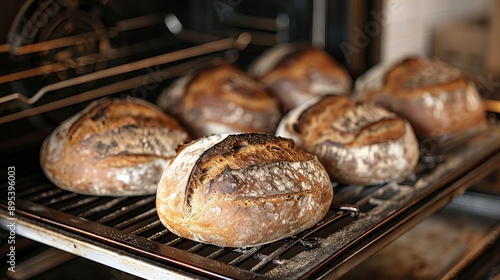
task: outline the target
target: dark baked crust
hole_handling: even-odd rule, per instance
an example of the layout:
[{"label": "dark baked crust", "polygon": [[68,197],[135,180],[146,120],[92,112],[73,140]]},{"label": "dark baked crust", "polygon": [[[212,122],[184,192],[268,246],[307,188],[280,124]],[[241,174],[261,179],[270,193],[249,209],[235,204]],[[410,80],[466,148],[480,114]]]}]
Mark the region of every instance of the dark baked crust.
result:
[{"label": "dark baked crust", "polygon": [[394,94],[403,99],[419,98],[423,92],[432,91],[438,85],[442,91],[450,91],[456,89],[464,88],[468,82],[466,78],[461,74],[459,70],[448,65],[438,60],[425,60],[421,58],[408,58],[393,66],[384,77],[384,89]]},{"label": "dark baked crust", "polygon": [[345,69],[323,50],[302,44],[290,44],[275,47],[264,53],[249,69],[249,75],[266,84],[279,98],[286,112],[302,104],[307,100],[318,95],[331,94],[346,95],[350,94],[351,86],[351,78]]},{"label": "dark baked crust", "polygon": [[282,115],[279,101],[266,90],[263,85],[251,79],[244,73],[232,65],[222,64],[196,70],[192,73],[178,80],[175,84],[164,91],[158,101],[159,106],[178,118],[194,137],[200,137],[212,134],[248,132],[258,132],[273,133]]},{"label": "dark baked crust", "polygon": [[44,142],[41,149],[41,165],[48,178],[60,188],[79,193],[93,195],[107,195],[114,196],[141,195],[153,193],[164,169],[174,154],[177,145],[189,139],[188,135],[180,125],[172,118],[162,113],[159,109],[144,101],[136,99],[102,99],[92,103],[79,113],[60,125]]},{"label": "dark baked crust", "polygon": [[278,135],[291,138],[302,148],[316,155],[329,173],[332,181],[355,184],[368,185],[380,183],[408,176],[412,173],[417,163],[419,155],[418,144],[409,123],[382,108],[371,104],[356,103],[347,97],[339,96],[325,96],[316,98],[309,103],[295,109],[284,117],[277,130]]},{"label": "dark baked crust", "polygon": [[474,86],[460,71],[436,59],[408,58],[394,65],[381,75],[380,86],[376,87],[361,84],[358,88],[360,95],[360,100],[367,102],[373,102],[386,108],[396,113],[410,122],[419,138],[446,138],[476,130],[484,129],[486,125],[486,116],[481,99]]},{"label": "dark baked crust", "polygon": [[243,174],[247,172],[247,169],[257,166],[272,165],[280,165],[280,162],[298,162],[314,160],[314,155],[293,149],[293,143],[283,138],[277,138],[262,134],[248,134],[246,135],[231,135],[203,153],[196,163],[197,168],[192,172],[188,183],[190,187],[201,186],[206,187],[207,183],[211,181],[210,190],[200,190],[204,193],[225,193],[241,197],[246,197],[247,188],[264,196],[277,195],[276,190],[264,188],[260,189],[257,188],[266,186],[256,184],[252,185],[247,185],[245,189],[241,184],[234,184],[233,180],[217,184],[214,179],[224,173],[233,170],[241,170]]},{"label": "dark baked crust", "polygon": [[157,208],[160,219],[167,228],[178,235],[197,241],[223,246],[236,247],[254,246],[290,236],[312,226],[321,220],[329,209],[333,195],[333,190],[327,173],[314,155],[298,150],[290,140],[263,134],[238,134],[225,137],[217,135],[195,141],[182,148],[164,173],[157,192]]}]

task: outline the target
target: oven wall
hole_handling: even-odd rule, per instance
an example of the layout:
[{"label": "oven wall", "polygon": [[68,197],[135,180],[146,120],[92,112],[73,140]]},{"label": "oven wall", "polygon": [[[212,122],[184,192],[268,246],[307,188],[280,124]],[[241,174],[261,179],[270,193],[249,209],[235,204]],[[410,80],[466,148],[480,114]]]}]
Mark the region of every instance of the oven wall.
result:
[{"label": "oven wall", "polygon": [[381,61],[390,61],[409,54],[420,54],[428,56],[433,54],[433,46],[434,36],[437,29],[445,24],[450,24],[451,22],[470,21],[488,18],[492,0],[479,0],[475,1],[459,0],[436,0],[432,1],[398,0],[383,0],[383,5],[382,12],[386,15],[384,23],[384,31],[381,37]]}]

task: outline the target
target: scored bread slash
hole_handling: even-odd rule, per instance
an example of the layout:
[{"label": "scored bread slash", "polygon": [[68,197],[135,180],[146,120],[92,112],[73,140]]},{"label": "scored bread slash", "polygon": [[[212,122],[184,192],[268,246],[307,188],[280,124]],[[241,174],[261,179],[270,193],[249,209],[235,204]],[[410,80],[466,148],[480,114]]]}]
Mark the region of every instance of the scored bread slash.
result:
[{"label": "scored bread slash", "polygon": [[169,166],[165,169],[157,191],[156,207],[161,222],[171,231],[179,236],[200,242],[228,247],[244,247],[260,245],[294,235],[318,223],[326,214],[330,207],[333,196],[333,189],[327,172],[314,155],[298,149],[291,140],[266,134],[253,133],[226,135],[213,135],[196,140],[181,147]]},{"label": "scored bread slash", "polygon": [[383,183],[391,180],[404,178],[412,174],[418,162],[419,154],[418,142],[409,123],[395,114],[373,104],[356,103],[346,96],[327,96],[317,97],[291,111],[283,118],[278,127],[276,135],[293,139],[299,147],[316,155],[329,173],[332,181],[340,183],[368,185]]},{"label": "scored bread slash", "polygon": [[419,139],[431,138],[437,140],[450,139],[464,134],[477,132],[486,128],[487,124],[485,109],[480,96],[475,86],[459,69],[445,63],[436,58],[430,59],[419,57],[410,57],[397,62],[375,66],[356,80],[356,90],[359,100],[377,104],[395,113],[409,121]]},{"label": "scored bread slash", "polygon": [[171,117],[162,113],[159,108],[143,100],[131,98],[125,99],[114,99],[104,98],[93,102],[80,112],[61,124],[47,137],[42,146],[40,157],[42,169],[48,178],[58,187],[70,191],[82,194],[105,196],[122,196],[145,195],[155,193],[161,175],[175,153],[177,145],[190,139],[186,131]]}]

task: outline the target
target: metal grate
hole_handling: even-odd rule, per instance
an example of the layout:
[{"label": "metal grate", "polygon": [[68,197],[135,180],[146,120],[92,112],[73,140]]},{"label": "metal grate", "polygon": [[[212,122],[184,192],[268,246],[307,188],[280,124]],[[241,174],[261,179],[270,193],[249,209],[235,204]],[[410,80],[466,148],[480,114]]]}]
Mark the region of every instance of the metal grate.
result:
[{"label": "metal grate", "polygon": [[[249,248],[225,248],[199,243],[179,237],[165,229],[160,222],[156,213],[154,196],[133,197],[97,197],[81,195],[58,189],[47,180],[39,168],[23,169],[22,165],[17,166],[16,196],[17,218],[26,223],[40,226],[49,231],[51,238],[57,239],[75,235],[86,244],[95,244],[109,252],[130,254],[138,259],[137,265],[148,263],[167,270],[184,270],[194,275],[206,277],[245,279],[254,278],[302,278],[320,274],[324,271],[344,271],[360,262],[362,258],[346,265],[346,261],[359,254],[368,254],[366,248],[359,253],[357,247],[369,247],[378,239],[397,231],[403,231],[405,221],[422,212],[436,210],[442,200],[448,200],[480,178],[485,172],[497,167],[500,161],[499,146],[500,130],[492,128],[449,153],[430,169],[421,163],[418,173],[404,182],[392,182],[387,184],[367,187],[335,185],[334,203],[325,218],[313,228],[294,236],[265,245]],[[7,219],[7,208],[6,193],[2,193],[0,217],[3,222]],[[104,264],[113,265],[112,260],[100,259]],[[37,237],[42,241],[52,244],[46,237]],[[63,247],[59,249],[75,252],[72,248]],[[1,185],[1,189],[6,190],[7,185]],[[94,257],[86,254],[87,259]],[[140,276],[149,276],[134,272]]]},{"label": "metal grate", "polygon": [[[153,74],[141,75],[128,79],[112,83],[65,98],[46,104],[4,115],[0,117],[0,124],[10,122],[72,105],[86,101],[143,86],[147,86],[149,82],[158,83],[168,78],[169,79],[185,73],[196,65],[202,63],[207,62],[207,59],[199,58],[196,60],[186,61],[186,59],[190,59],[204,55],[226,50],[233,48],[239,43],[238,39],[226,38],[196,46],[175,51],[133,62],[121,65],[48,85],[40,88],[30,99],[20,93],[14,93],[0,98],[0,104],[15,101],[20,101],[26,105],[30,105],[36,103],[48,93],[66,88],[73,87],[93,81],[123,74],[163,64],[185,60],[184,62],[175,66],[160,70],[154,72],[154,79],[146,79]],[[238,38],[243,41],[247,41],[244,35]]]},{"label": "metal grate", "polygon": [[[222,57],[231,63],[237,56],[237,51],[246,48],[252,37],[246,32],[232,33],[233,36],[221,36],[202,33],[184,28],[176,15],[165,13],[149,14],[133,18],[124,19],[107,28],[93,30],[69,36],[55,35],[41,41],[18,46],[10,43],[0,45],[0,61],[10,66],[0,71],[0,124],[9,123],[102,97],[121,93],[147,99],[148,91],[163,88],[163,83],[187,72],[194,67],[217,57]],[[174,30],[170,26],[172,21],[180,28]],[[85,48],[87,44],[95,44],[101,47]],[[106,44],[98,43],[105,39]],[[155,96],[148,96],[150,100]]]}]

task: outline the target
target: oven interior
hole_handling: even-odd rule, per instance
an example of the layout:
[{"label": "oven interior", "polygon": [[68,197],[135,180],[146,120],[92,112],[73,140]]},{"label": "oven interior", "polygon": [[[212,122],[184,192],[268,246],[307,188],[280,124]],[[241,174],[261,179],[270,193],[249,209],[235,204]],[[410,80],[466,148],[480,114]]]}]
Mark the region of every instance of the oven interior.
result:
[{"label": "oven interior", "polygon": [[[80,276],[113,279],[159,278],[164,277],[238,279],[286,279],[356,277],[356,266],[370,265],[371,256],[395,244],[410,229],[426,226],[426,218],[446,207],[439,218],[459,212],[482,217],[486,225],[479,245],[465,248],[440,273],[445,276],[468,275],[478,267],[488,267],[483,275],[498,270],[499,214],[500,127],[493,112],[488,131],[445,142],[423,142],[421,160],[416,173],[405,181],[375,186],[334,185],[335,194],[334,203],[324,220],[306,232],[270,244],[249,248],[223,248],[183,239],[167,231],[158,220],[153,196],[120,198],[86,196],[64,191],[51,184],[42,173],[38,160],[40,143],[62,121],[82,109],[92,100],[106,96],[118,97],[131,96],[154,102],[163,89],[177,77],[184,75],[191,69],[215,59],[224,59],[244,69],[264,50],[276,44],[303,40],[317,42],[347,66],[354,78],[377,61],[377,40],[373,40],[351,63],[347,63],[338,47],[339,42],[353,40],[348,31],[353,22],[362,20],[354,12],[357,5],[369,5],[362,10],[376,10],[378,3],[363,4],[359,1],[258,1],[259,5],[249,1],[148,1],[140,4],[135,1],[46,0],[9,3],[9,30],[3,30],[0,60],[5,66],[0,71],[0,126],[5,136],[0,139],[3,175],[11,165],[16,169],[16,220],[18,271],[0,276],[15,279],[53,279],[54,275],[76,279],[82,267],[90,266]],[[4,231],[8,221],[7,182],[1,181],[0,217]],[[6,239],[2,238],[2,256],[7,254]],[[61,273],[54,267],[66,267]],[[320,26],[335,26],[321,30]],[[491,261],[486,266],[483,258]]]}]

